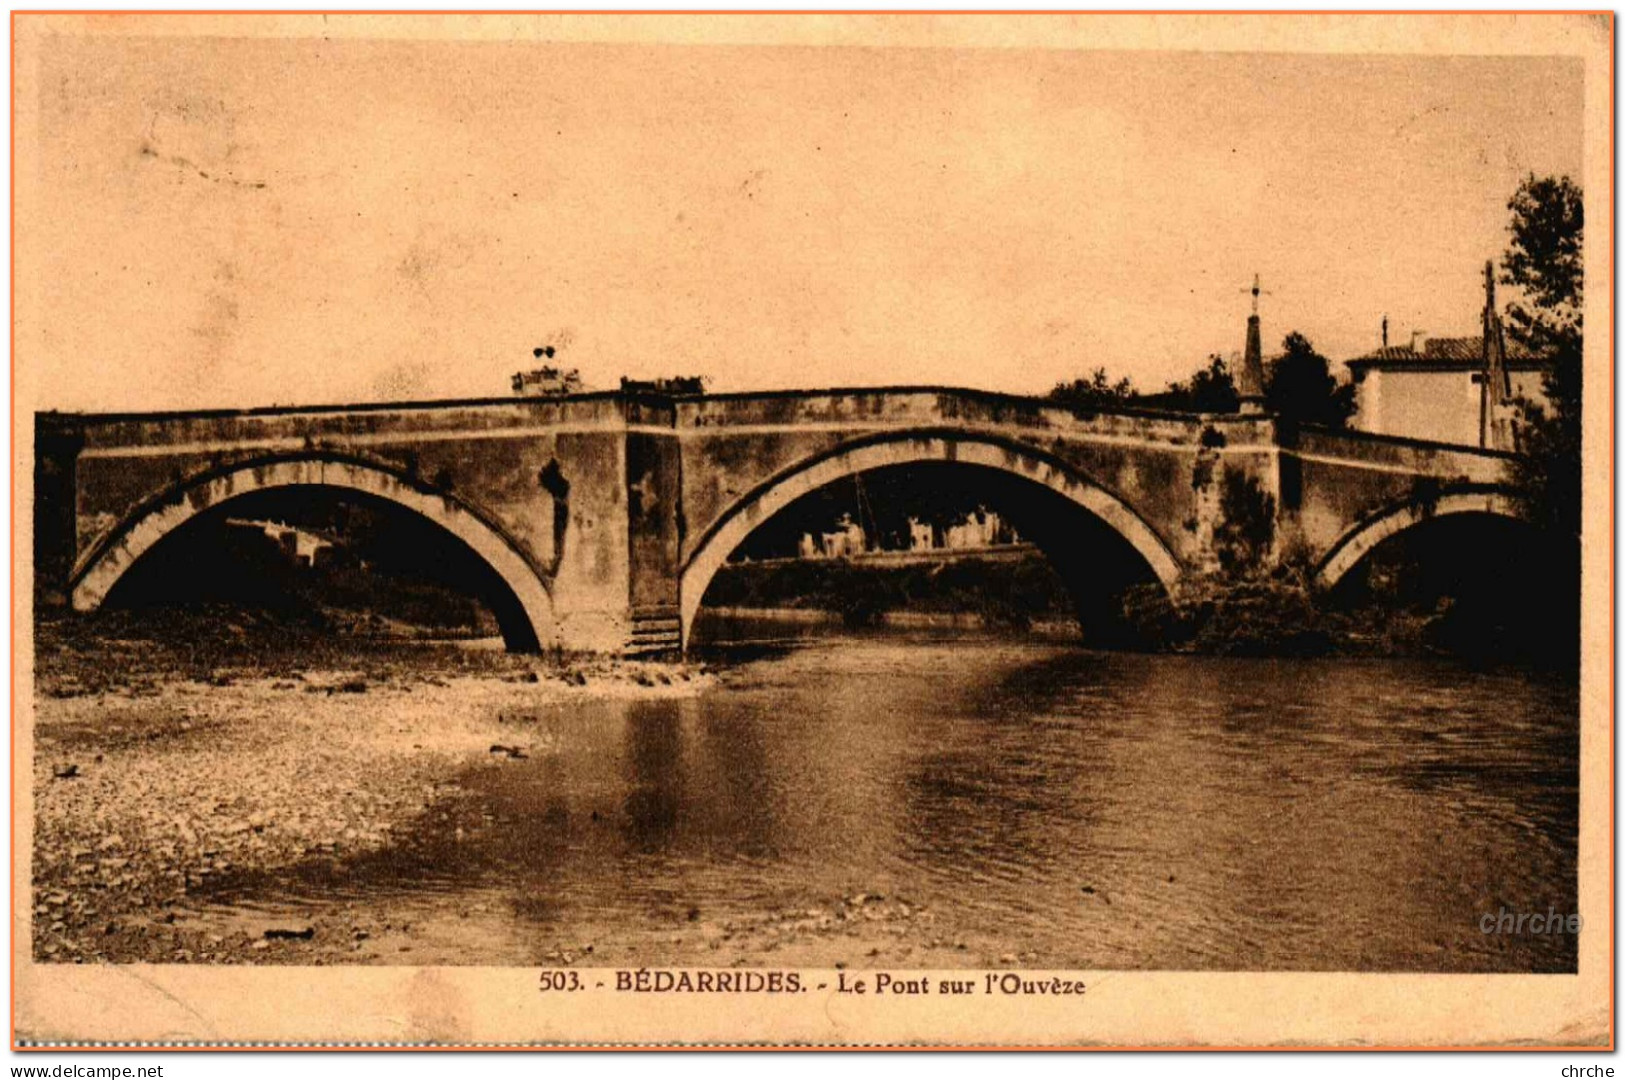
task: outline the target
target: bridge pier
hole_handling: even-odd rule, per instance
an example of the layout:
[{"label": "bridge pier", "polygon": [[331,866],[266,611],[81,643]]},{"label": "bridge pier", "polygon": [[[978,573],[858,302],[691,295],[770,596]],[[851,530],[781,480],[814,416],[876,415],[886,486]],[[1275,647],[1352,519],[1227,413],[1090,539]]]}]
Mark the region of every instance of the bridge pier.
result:
[{"label": "bridge pier", "polygon": [[84,439],[74,430],[55,430],[48,427],[37,431],[35,444],[33,533],[32,540],[35,605],[47,608],[67,606],[69,600],[69,583],[78,546],[77,487],[77,461]]},{"label": "bridge pier", "polygon": [[623,648],[630,656],[680,651],[684,643],[680,611],[679,580],[684,523],[681,511],[682,449],[674,427],[675,408],[672,402],[633,401],[629,402],[628,425],[638,425],[626,435],[627,526],[629,539],[628,594],[629,631]]}]

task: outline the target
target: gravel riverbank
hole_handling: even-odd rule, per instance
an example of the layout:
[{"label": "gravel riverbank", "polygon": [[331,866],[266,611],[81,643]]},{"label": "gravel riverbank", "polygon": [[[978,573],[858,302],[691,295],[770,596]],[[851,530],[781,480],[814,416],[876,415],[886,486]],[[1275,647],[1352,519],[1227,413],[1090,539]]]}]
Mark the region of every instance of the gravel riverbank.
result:
[{"label": "gravel riverbank", "polygon": [[314,926],[267,920],[232,933],[188,927],[188,907],[230,880],[322,864],[336,867],[389,845],[458,792],[455,777],[473,763],[548,754],[550,734],[531,713],[545,703],[596,696],[671,696],[695,693],[713,678],[697,666],[590,659],[571,662],[519,656],[469,645],[342,641],[251,618],[218,616],[174,620],[66,619],[42,624],[37,635],[34,753],[33,953],[41,961],[256,961],[289,946],[308,945],[306,963],[370,937],[367,927],[326,928],[318,948]]},{"label": "gravel riverbank", "polygon": [[644,924],[608,916],[539,923],[515,908],[547,899],[492,890],[379,889],[368,883],[478,853],[520,825],[511,815],[533,811],[492,798],[506,774],[568,758],[556,706],[602,707],[605,698],[640,702],[696,695],[735,677],[693,664],[511,656],[486,643],[432,643],[358,639],[241,611],[56,618],[37,630],[31,913],[33,957],[45,963],[419,964],[497,963],[572,966],[999,966],[1031,961],[990,936],[940,922],[932,906],[874,884],[717,910],[680,894]]}]

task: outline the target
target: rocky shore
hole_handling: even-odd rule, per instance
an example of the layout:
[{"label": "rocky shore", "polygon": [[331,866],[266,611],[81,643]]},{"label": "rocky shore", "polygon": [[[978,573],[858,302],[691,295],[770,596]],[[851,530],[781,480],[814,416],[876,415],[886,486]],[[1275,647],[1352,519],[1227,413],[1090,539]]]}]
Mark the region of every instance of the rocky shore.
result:
[{"label": "rocky shore", "polygon": [[1013,966],[1035,960],[992,936],[942,924],[928,905],[876,883],[855,882],[843,891],[720,911],[676,896],[670,911],[636,926],[622,920],[514,923],[513,896],[472,886],[456,895],[374,888],[366,882],[437,863],[449,845],[474,851],[516,825],[488,790],[508,771],[564,754],[560,733],[545,717],[559,703],[690,696],[729,678],[693,664],[509,656],[494,647],[348,639],[274,618],[222,610],[130,618],[118,614],[48,621],[38,627],[33,770],[32,955],[44,963],[418,964],[511,963],[567,967],[741,966],[912,967]]},{"label": "rocky shore", "polygon": [[240,613],[214,612],[163,619],[59,619],[41,624],[36,643],[32,874],[33,954],[40,961],[260,961],[300,948],[307,963],[389,932],[385,926],[320,927],[268,917],[229,933],[189,926],[188,909],[224,880],[314,866],[336,868],[388,845],[458,793],[454,778],[471,764],[545,754],[550,734],[533,720],[539,704],[592,696],[690,695],[712,682],[713,675],[693,665],[516,656],[470,645],[341,641]]}]

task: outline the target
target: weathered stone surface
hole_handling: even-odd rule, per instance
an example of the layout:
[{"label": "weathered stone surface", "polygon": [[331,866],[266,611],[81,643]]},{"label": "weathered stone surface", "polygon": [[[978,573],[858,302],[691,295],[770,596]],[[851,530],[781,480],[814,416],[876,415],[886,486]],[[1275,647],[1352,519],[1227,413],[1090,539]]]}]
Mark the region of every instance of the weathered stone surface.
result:
[{"label": "weathered stone surface", "polygon": [[[1467,448],[1324,430],[1287,430],[1267,415],[1198,416],[1144,411],[1078,412],[1035,399],[944,388],[889,388],[679,397],[620,392],[569,397],[133,415],[40,414],[37,418],[36,593],[44,602],[96,608],[119,577],[153,544],[196,514],[243,493],[304,483],[357,491],[407,507],[453,533],[490,564],[515,599],[503,630],[512,647],[618,652],[667,632],[684,643],[710,578],[745,534],[802,493],[865,469],[920,462],[954,462],[1008,476],[1010,484],[1048,493],[1121,535],[1161,585],[1216,570],[1236,536],[1235,505],[1267,506],[1271,519],[1250,533],[1249,557],[1270,565],[1288,553],[1330,586],[1379,540],[1431,515],[1465,512],[1517,515],[1506,481],[1508,456]],[[1053,560],[1066,560],[1064,527],[1043,544]],[[1250,493],[1251,503],[1225,497],[1226,487]]]}]

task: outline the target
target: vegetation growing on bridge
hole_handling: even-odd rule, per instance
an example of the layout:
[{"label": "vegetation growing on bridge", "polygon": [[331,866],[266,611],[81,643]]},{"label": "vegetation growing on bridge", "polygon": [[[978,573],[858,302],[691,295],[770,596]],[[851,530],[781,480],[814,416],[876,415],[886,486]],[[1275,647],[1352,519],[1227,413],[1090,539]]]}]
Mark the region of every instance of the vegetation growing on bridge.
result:
[{"label": "vegetation growing on bridge", "polygon": [[[1335,651],[1413,652],[1417,651],[1516,652],[1572,663],[1577,636],[1581,518],[1581,413],[1583,354],[1583,191],[1569,177],[1525,178],[1508,203],[1510,243],[1502,261],[1501,282],[1517,289],[1505,311],[1511,338],[1544,361],[1545,405],[1520,399],[1519,456],[1512,471],[1526,517],[1543,535],[1526,537],[1528,557],[1488,554],[1474,536],[1427,528],[1374,552],[1348,598],[1318,594],[1307,561],[1285,552],[1273,568],[1259,556],[1273,544],[1271,496],[1226,473],[1221,482],[1223,514],[1214,538],[1219,570],[1185,579],[1169,591],[1139,585],[1123,597],[1124,610],[1143,646],[1220,653],[1284,654]],[[1266,408],[1285,420],[1345,427],[1354,409],[1353,387],[1332,375],[1329,363],[1303,334],[1286,336],[1281,354],[1266,364]],[[1157,394],[1141,394],[1126,377],[1114,381],[1105,369],[1053,388],[1050,399],[1085,410],[1120,404],[1211,412],[1236,411],[1234,378],[1222,358],[1215,356],[1191,378]],[[1459,576],[1463,560],[1485,579],[1476,596],[1453,595],[1435,585],[1416,586],[1433,561]],[[1416,502],[1426,508],[1438,499],[1438,481],[1419,480]],[[1192,483],[1204,488],[1212,479],[1212,462],[1201,462]],[[1457,546],[1441,545],[1436,535],[1456,536]]]},{"label": "vegetation growing on bridge", "polygon": [[[1216,571],[1186,577],[1169,588],[1139,586],[1126,591],[1121,601],[1137,647],[1156,650],[1224,655],[1270,656],[1355,655],[1383,656],[1450,655],[1485,661],[1515,660],[1570,671],[1577,658],[1578,592],[1569,584],[1551,532],[1483,514],[1423,515],[1422,522],[1383,541],[1330,592],[1316,585],[1312,559],[1302,552],[1285,550],[1277,564],[1234,557],[1243,547],[1215,544],[1233,553]],[[1237,482],[1229,493],[1244,521],[1257,497]],[[1440,498],[1436,485],[1418,484],[1419,499]]]}]

